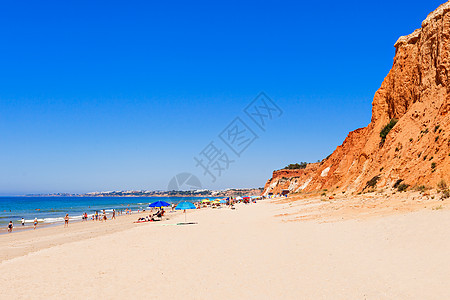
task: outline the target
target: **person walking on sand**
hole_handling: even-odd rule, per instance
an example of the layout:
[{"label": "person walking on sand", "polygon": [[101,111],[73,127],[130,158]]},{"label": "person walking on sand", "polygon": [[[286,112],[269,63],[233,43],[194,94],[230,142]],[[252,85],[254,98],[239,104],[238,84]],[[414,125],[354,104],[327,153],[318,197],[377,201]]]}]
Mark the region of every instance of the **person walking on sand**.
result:
[{"label": "person walking on sand", "polygon": [[115,219],[115,212],[116,214],[115,209],[113,209],[112,216],[111,220],[112,219]]},{"label": "person walking on sand", "polygon": [[13,228],[13,224],[11,220],[8,225],[8,232],[12,232]]},{"label": "person walking on sand", "polygon": [[69,221],[69,217],[67,213],[65,217],[64,216],[64,220],[65,222],[64,227],[68,227]]},{"label": "person walking on sand", "polygon": [[37,218],[35,218],[34,221],[34,229],[36,229],[38,222]]}]

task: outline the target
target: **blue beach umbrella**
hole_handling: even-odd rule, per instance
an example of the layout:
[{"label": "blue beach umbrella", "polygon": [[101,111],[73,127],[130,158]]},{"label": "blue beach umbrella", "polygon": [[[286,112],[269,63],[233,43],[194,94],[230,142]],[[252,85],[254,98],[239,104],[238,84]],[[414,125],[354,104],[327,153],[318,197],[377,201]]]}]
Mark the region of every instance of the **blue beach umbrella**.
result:
[{"label": "blue beach umbrella", "polygon": [[154,202],[149,205],[149,207],[165,207],[170,206],[170,204],[164,201],[159,201],[161,200]]},{"label": "blue beach umbrella", "polygon": [[221,205],[222,204],[226,204],[224,203],[228,202],[224,199],[220,200]]},{"label": "blue beach umbrella", "polygon": [[196,209],[196,207],[193,203],[186,201],[182,201],[184,202],[180,202],[176,207],[176,210],[195,209]]},{"label": "blue beach umbrella", "polygon": [[[193,203],[186,201],[182,201],[176,206],[176,210],[183,210],[192,209],[196,209],[196,207]],[[186,210],[185,212],[185,223],[186,221]]]}]

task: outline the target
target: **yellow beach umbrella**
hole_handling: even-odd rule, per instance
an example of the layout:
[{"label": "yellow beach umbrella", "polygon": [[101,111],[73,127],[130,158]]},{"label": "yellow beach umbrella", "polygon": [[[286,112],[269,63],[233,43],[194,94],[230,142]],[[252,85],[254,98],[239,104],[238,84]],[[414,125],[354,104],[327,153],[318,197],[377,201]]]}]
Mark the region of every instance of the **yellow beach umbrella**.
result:
[{"label": "yellow beach umbrella", "polygon": [[205,199],[200,202],[205,203],[210,202],[210,200],[209,199]]},{"label": "yellow beach umbrella", "polygon": [[220,204],[220,201],[216,200],[211,202],[213,204]]}]

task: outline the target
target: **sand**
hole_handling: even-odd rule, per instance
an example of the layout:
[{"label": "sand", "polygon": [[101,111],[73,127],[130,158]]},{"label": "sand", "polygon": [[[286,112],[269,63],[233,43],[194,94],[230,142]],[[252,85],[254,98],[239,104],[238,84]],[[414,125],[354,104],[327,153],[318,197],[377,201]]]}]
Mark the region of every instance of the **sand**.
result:
[{"label": "sand", "polygon": [[442,199],[442,193],[435,190],[429,190],[424,193],[419,191],[401,192],[401,193],[390,190],[382,193],[377,192],[369,193],[353,196],[342,195],[324,196],[314,196],[297,194],[286,198],[279,198],[274,203],[286,204],[277,216],[287,221],[295,222],[299,221],[314,220],[321,222],[334,222],[344,220],[363,220],[376,217],[380,217],[424,210],[444,210],[450,199]]},{"label": "sand", "polygon": [[[444,299],[450,294],[450,223],[450,211],[426,209],[420,211],[360,219],[347,219],[339,221],[307,220],[292,220],[293,206],[302,209],[300,202],[288,203],[265,200],[253,205],[238,205],[236,210],[224,209],[205,209],[188,212],[188,219],[199,224],[177,226],[173,224],[184,220],[184,216],[178,214],[163,222],[132,225],[130,216],[106,223],[77,224],[66,229],[61,226],[0,236],[1,261],[0,266],[0,299],[88,298],[125,299],[133,297],[146,297],[160,299]],[[307,210],[314,203],[305,203]]]}]

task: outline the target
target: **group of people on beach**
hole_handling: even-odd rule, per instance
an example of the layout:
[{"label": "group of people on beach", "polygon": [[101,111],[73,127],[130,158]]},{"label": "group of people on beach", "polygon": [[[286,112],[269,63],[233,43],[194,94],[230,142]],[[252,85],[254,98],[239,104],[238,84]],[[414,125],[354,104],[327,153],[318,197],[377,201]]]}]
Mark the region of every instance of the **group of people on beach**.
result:
[{"label": "group of people on beach", "polygon": [[[33,222],[34,229],[36,229],[37,225],[38,225],[38,221],[36,217]],[[22,226],[25,226],[25,220],[23,217],[21,221]]]},{"label": "group of people on beach", "polygon": [[[105,210],[103,210],[101,215],[100,216],[99,211],[95,211],[95,212],[92,216],[91,220],[104,221],[106,221],[108,218]],[[64,226],[65,228],[69,226],[69,214],[64,215]],[[7,226],[8,232],[12,232],[14,227],[13,221],[10,221]],[[82,221],[88,221],[89,218],[87,213],[85,212],[82,216]],[[36,217],[33,222],[33,229],[37,229],[36,228],[38,224],[38,220]],[[116,219],[116,211],[114,208],[112,211],[111,219]],[[26,221],[23,217],[21,220],[21,226],[25,226]],[[126,214],[131,214],[131,210],[127,209],[125,211]],[[119,211],[117,213],[122,215],[123,211]]]},{"label": "group of people on beach", "polygon": [[[14,227],[13,223],[11,220],[8,225],[8,232],[12,232],[12,231]],[[33,222],[33,229],[37,229],[36,228],[38,224],[38,221],[36,217]],[[25,219],[23,218],[22,217],[21,222],[22,226],[25,226]]]},{"label": "group of people on beach", "polygon": [[[141,217],[136,221],[141,222],[157,221],[161,220],[165,213],[164,207],[160,207],[155,213],[151,212],[148,216]],[[240,198],[229,197],[224,204],[234,209],[234,205],[236,202],[240,202],[247,203],[255,201],[249,197]],[[98,210],[93,214],[90,219],[93,221],[99,221],[103,222],[108,220],[108,216],[104,208],[100,214]],[[112,209],[111,216],[111,220],[116,218],[116,214],[121,216],[123,213],[127,214],[132,214],[132,210],[128,208],[124,210],[118,210]],[[213,207],[209,202],[205,202],[207,203],[197,202],[194,203],[197,209],[210,206]],[[69,225],[69,214],[66,214],[64,218],[64,226],[66,229]],[[14,227],[13,221],[10,221],[8,225],[8,232],[12,232]],[[86,211],[82,216],[82,221],[88,221],[89,217]],[[36,217],[33,222],[33,229],[36,229],[38,224],[38,220]],[[174,211],[176,206],[173,202],[171,205],[171,210]],[[22,226],[25,226],[25,220],[23,217],[21,221]],[[139,214],[140,210],[137,211]],[[249,198],[248,200],[245,198]]]},{"label": "group of people on beach", "polygon": [[165,213],[165,211],[163,207],[162,207],[155,213],[151,213],[147,216],[143,217],[141,217],[136,221],[139,222],[148,222],[161,220]]},{"label": "group of people on beach", "polygon": [[[69,221],[69,216],[67,213],[64,218],[64,227],[68,227]],[[11,220],[8,224],[8,232],[10,233],[13,231],[14,225],[12,221]],[[37,227],[38,223],[38,219],[36,217],[33,221],[33,229],[35,230]],[[22,216],[21,223],[22,227],[24,227],[26,222],[24,218]]]},{"label": "group of people on beach", "polygon": [[[103,209],[101,214],[100,215],[99,211],[95,211],[93,215],[92,213],[91,220],[94,221],[105,221],[108,219],[106,211]],[[82,221],[88,221],[89,218],[86,212],[82,215]],[[114,208],[112,211],[111,220],[116,218],[116,211]],[[121,210],[117,213],[121,214]]]}]

